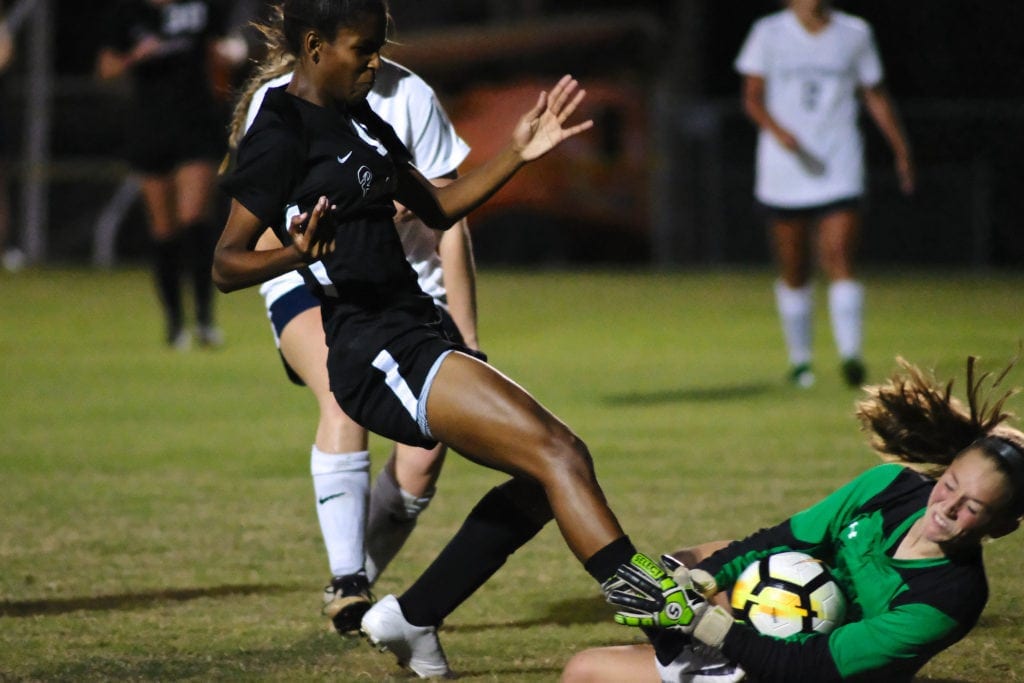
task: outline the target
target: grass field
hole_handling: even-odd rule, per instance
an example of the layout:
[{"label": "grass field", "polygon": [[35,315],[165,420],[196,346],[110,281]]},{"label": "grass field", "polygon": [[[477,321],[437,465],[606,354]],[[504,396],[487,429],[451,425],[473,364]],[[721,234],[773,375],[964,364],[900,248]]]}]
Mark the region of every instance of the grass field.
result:
[{"label": "grass field", "polygon": [[[260,302],[254,290],[219,298],[227,345],[222,351],[179,354],[162,348],[160,324],[148,275],[136,269],[101,272],[74,269],[28,271],[0,280],[0,680],[289,680],[377,681],[405,679],[390,657],[328,631],[318,612],[320,590],[329,575],[313,508],[307,461],[316,412],[310,395],[287,384],[274,352]],[[709,539],[741,535],[785,517],[876,462],[851,416],[857,393],[840,385],[826,315],[818,318],[818,385],[802,393],[783,385],[784,360],[766,272],[657,273],[493,273],[480,275],[481,337],[490,358],[575,428],[590,446],[608,499],[638,547],[652,554]],[[584,647],[637,640],[637,634],[613,623],[593,584],[551,527],[511,559],[502,571],[448,620],[441,636],[453,665],[467,681],[553,681],[571,654]],[[915,272],[869,275],[866,358],[874,380],[893,370],[897,353],[962,382],[965,355],[979,354],[990,369],[1010,358],[1024,329],[1024,276]],[[993,597],[975,633],[926,667],[923,681],[1024,681],[1019,665],[1024,659],[1024,532],[991,544],[986,551]],[[501,476],[451,455],[436,498],[406,549],[377,587],[377,593],[399,592],[418,574],[480,496]],[[373,442],[375,468],[384,462],[386,443]],[[1020,367],[1010,377],[1024,385]]]}]

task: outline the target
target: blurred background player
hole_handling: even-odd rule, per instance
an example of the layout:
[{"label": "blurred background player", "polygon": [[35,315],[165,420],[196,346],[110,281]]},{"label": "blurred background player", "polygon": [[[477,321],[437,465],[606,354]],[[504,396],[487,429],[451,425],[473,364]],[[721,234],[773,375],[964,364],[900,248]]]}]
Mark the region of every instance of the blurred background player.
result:
[{"label": "blurred background player", "polygon": [[[1001,408],[1014,389],[990,401],[982,387],[991,376],[976,376],[973,357],[967,363],[967,403],[950,396],[950,382],[939,382],[910,364],[885,384],[866,388],[867,396],[858,404],[858,416],[875,450],[889,462],[866,471],[819,502],[775,526],[761,530],[737,543],[715,542],[675,554],[686,565],[696,590],[686,602],[696,616],[684,626],[650,629],[655,644],[591,649],[574,657],[566,667],[562,682],[633,681],[722,682],[751,679],[763,682],[845,680],[907,682],[935,655],[962,639],[976,625],[989,596],[981,543],[1016,531],[1024,514],[1024,433],[1006,424],[1013,416]],[[751,626],[735,622],[723,597],[750,562],[786,550],[799,550],[827,562],[847,599],[846,620],[833,631],[783,639],[761,634]],[[617,620],[628,625],[650,625],[653,612],[612,595],[609,600],[623,607]],[[680,585],[687,582],[685,567],[663,560]],[[991,383],[996,388],[1006,371]]]},{"label": "blurred background player", "polygon": [[[428,450],[398,443],[370,490],[368,432],[344,414],[330,390],[327,372],[327,350],[318,299],[308,290],[302,276],[296,270],[263,283],[261,289],[276,340],[291,380],[308,386],[319,402],[319,420],[310,460],[319,520],[333,577],[324,594],[324,610],[340,633],[356,630],[371,600],[369,589],[411,533],[419,516],[433,497],[445,454],[443,444]],[[373,110],[393,127],[410,152],[418,169],[438,186],[449,183],[470,149],[458,135],[432,89],[420,77],[392,61],[382,60],[367,100]],[[474,263],[466,220],[442,233],[432,229],[399,205],[395,222],[407,259],[417,274],[420,288],[434,299],[449,335],[478,351]],[[231,147],[236,147],[244,129],[254,121],[268,89],[289,84],[295,60],[284,49],[279,20],[262,27],[267,39],[268,56],[241,96],[232,125]],[[257,249],[281,247],[278,238],[267,230],[257,244]]]},{"label": "blurred background player", "polygon": [[[914,169],[909,145],[883,81],[883,69],[870,26],[863,20],[832,8],[829,0],[789,0],[785,9],[755,22],[734,64],[743,78],[743,106],[758,129],[755,196],[767,213],[775,255],[782,273],[774,289],[790,363],[789,380],[798,387],[813,386],[813,300],[811,250],[816,251],[821,267],[829,281],[828,306],[843,379],[849,386],[858,386],[866,379],[862,354],[864,292],[852,269],[860,231],[865,190],[863,141],[858,127],[858,94],[892,150],[901,191],[908,194],[914,190]],[[812,231],[817,228],[817,241],[812,246]]]},{"label": "blurred background player", "polygon": [[153,265],[158,293],[163,308],[167,344],[177,350],[189,349],[193,337],[185,326],[180,282],[186,271],[190,275],[195,303],[196,339],[201,346],[220,346],[223,333],[215,326],[211,275],[212,251],[216,237],[212,201],[217,162],[224,152],[224,119],[210,80],[211,60],[234,65],[245,59],[236,41],[228,38],[220,6],[210,0],[116,0],[108,18],[97,61],[97,75],[104,80],[131,74],[134,88],[133,108],[126,126],[128,163],[139,178],[155,252]]}]

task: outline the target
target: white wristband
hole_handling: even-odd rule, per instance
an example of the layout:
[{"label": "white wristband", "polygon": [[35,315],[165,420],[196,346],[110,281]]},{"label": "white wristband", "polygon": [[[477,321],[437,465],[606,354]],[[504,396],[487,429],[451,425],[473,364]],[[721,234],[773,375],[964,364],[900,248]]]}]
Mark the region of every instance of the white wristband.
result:
[{"label": "white wristband", "polygon": [[694,629],[693,636],[707,645],[717,648],[721,647],[727,634],[734,622],[732,615],[725,609],[720,606],[715,606],[710,608],[701,616]]}]

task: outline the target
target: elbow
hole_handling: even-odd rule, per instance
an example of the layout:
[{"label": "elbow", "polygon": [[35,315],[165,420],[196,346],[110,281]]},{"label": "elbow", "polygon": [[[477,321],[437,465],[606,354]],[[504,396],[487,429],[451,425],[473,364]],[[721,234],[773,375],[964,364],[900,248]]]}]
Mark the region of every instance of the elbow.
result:
[{"label": "elbow", "polygon": [[458,222],[458,218],[451,217],[440,211],[434,212],[427,212],[417,213],[417,215],[423,223],[433,230],[446,231]]},{"label": "elbow", "polygon": [[238,278],[233,276],[230,267],[229,269],[217,253],[215,255],[213,265],[211,271],[211,278],[214,285],[221,293],[229,293],[237,290],[243,288],[243,284],[239,282]]},{"label": "elbow", "polygon": [[233,286],[229,279],[226,278],[215,265],[212,271],[212,282],[219,291],[223,293],[229,293],[235,291],[236,287]]},{"label": "elbow", "polygon": [[230,293],[242,289],[245,285],[221,272],[215,265],[212,271],[212,281],[216,288],[222,293]]}]

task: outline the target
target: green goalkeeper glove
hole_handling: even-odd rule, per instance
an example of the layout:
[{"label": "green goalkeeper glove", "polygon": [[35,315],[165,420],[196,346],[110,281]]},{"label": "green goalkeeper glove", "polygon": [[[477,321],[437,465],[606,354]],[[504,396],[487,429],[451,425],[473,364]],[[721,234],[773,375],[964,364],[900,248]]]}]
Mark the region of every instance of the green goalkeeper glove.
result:
[{"label": "green goalkeeper glove", "polygon": [[[626,626],[668,628],[691,634],[709,645],[720,647],[733,621],[728,612],[720,607],[712,607],[694,586],[685,567],[671,556],[662,556],[665,569],[643,554],[636,553],[629,563],[620,565],[613,580],[606,585],[607,601],[621,609],[615,615],[615,622]],[[666,573],[665,568],[672,571],[673,577]]]}]

